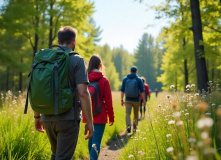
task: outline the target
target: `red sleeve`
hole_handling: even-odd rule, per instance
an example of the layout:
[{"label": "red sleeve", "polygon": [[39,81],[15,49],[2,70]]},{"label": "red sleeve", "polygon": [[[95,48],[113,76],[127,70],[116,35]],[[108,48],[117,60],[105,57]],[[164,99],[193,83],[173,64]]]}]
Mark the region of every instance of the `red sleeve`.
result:
[{"label": "red sleeve", "polygon": [[148,97],[150,97],[149,86],[147,85],[145,85],[146,95],[147,93]]},{"label": "red sleeve", "polygon": [[108,79],[106,79],[104,83],[104,96],[105,106],[107,109],[107,113],[109,118],[109,122],[114,122],[114,114],[112,102],[112,96],[110,84]]}]

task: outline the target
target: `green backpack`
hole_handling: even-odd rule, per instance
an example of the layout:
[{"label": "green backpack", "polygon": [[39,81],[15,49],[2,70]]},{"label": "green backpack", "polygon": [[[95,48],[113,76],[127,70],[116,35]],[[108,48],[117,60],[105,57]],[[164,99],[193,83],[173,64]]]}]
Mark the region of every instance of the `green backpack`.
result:
[{"label": "green backpack", "polygon": [[28,102],[28,98],[29,96],[30,103],[33,110],[39,113],[46,115],[57,115],[65,112],[71,109],[73,105],[74,93],[72,89],[69,86],[68,78],[69,62],[70,61],[69,56],[71,54],[78,54],[74,52],[65,51],[62,47],[57,45],[54,45],[49,48],[57,46],[62,50],[52,49],[43,49],[36,53],[34,59],[34,63],[33,63],[31,72],[29,73],[29,77],[30,77],[28,86],[27,91],[27,95],[24,113],[27,114]]}]

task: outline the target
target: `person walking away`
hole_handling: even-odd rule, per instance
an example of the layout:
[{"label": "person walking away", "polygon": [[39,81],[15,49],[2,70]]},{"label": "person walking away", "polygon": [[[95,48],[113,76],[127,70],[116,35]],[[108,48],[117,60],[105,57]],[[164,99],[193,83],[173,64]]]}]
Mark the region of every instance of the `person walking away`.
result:
[{"label": "person walking away", "polygon": [[[60,96],[61,90],[55,90],[54,94],[59,96],[53,99],[57,99],[59,103],[56,103],[60,106],[60,101],[67,103],[73,102],[68,106],[71,108],[63,113],[58,113],[50,115],[41,113],[41,112],[34,111],[35,125],[36,130],[43,133],[45,129],[50,142],[52,151],[51,160],[71,160],[75,151],[78,139],[80,128],[80,109],[73,103],[76,103],[76,97],[74,100],[72,93],[70,96],[71,99],[66,99],[65,95],[72,92],[62,92],[62,96]],[[67,76],[62,78],[67,80],[66,84],[75,91],[79,98],[81,105],[82,109],[87,120],[85,127],[85,136],[88,132],[88,134],[85,139],[88,139],[92,137],[94,131],[92,119],[92,113],[91,108],[90,95],[88,91],[88,86],[89,82],[85,63],[84,59],[79,55],[75,53],[71,54],[74,50],[76,45],[77,29],[73,28],[69,26],[64,26],[59,29],[58,34],[58,40],[59,46],[53,55],[49,56],[46,55],[42,58],[48,59],[52,58],[56,56],[70,54],[66,57],[70,60],[65,62],[70,65],[66,69]],[[56,63],[54,66],[54,73],[61,74],[59,71],[64,67],[60,63]],[[39,71],[33,71],[32,75],[36,74],[41,71],[47,71],[37,67],[40,66],[50,65],[50,63],[43,63],[38,65],[34,68]],[[46,85],[51,88],[51,84],[56,83],[55,86],[62,87],[60,84],[60,78],[58,81],[51,82]],[[31,87],[30,97],[34,95],[32,85]],[[33,85],[34,85],[35,77],[32,76]],[[42,85],[46,81],[44,80],[39,83]],[[41,96],[41,93],[36,93],[36,96]],[[54,110],[56,110],[56,104],[55,102]],[[41,90],[42,86],[37,87]],[[45,87],[43,90],[49,89]],[[33,104],[32,102],[30,98],[30,103]],[[50,54],[53,50],[50,50]],[[58,70],[58,72],[55,71]]]},{"label": "person walking away", "polygon": [[[142,80],[137,75],[137,68],[136,66],[132,66],[130,70],[131,73],[124,77],[121,88],[121,104],[123,107],[126,106],[126,120],[127,132],[130,133],[131,131],[131,120],[130,116],[131,114],[131,110],[133,107],[134,115],[133,126],[133,130],[136,131],[136,127],[138,124],[139,105],[140,97],[140,92],[142,95],[143,99],[143,103],[144,107],[146,104],[145,93],[145,89]],[[124,100],[124,93],[125,95],[125,103]]]},{"label": "person walking away", "polygon": [[[148,84],[146,84],[146,79],[143,77],[140,78],[142,79],[145,89],[145,98],[147,102],[147,98],[148,96],[150,100],[150,93]],[[140,94],[140,118],[142,118],[142,117],[142,110],[144,114],[143,115],[145,117],[146,106],[141,106],[143,105],[143,101],[142,94]]]},{"label": "person walking away", "polygon": [[[93,136],[88,141],[88,147],[90,155],[90,160],[97,160],[100,152],[101,144],[102,139],[105,128],[105,126],[109,118],[109,126],[112,126],[114,122],[114,114],[112,102],[112,98],[111,89],[109,81],[104,75],[104,67],[101,58],[97,55],[92,55],[92,56],[89,61],[88,69],[90,85],[89,83],[89,91],[91,95],[92,107],[93,115],[94,131],[95,129]],[[83,122],[86,123],[87,121],[84,116],[84,111],[83,113]]]},{"label": "person walking away", "polygon": [[157,99],[158,93],[158,89],[156,87],[155,91],[155,95]]}]

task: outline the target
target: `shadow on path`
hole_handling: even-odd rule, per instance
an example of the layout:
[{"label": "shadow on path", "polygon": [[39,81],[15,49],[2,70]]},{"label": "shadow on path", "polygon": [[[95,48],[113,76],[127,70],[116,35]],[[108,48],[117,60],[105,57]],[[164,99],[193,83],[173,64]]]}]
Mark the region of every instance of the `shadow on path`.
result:
[{"label": "shadow on path", "polygon": [[113,140],[109,141],[105,147],[101,148],[101,151],[99,156],[99,160],[113,160],[117,158],[121,152],[121,149],[125,147],[125,146],[128,142],[128,140],[132,137],[133,133],[129,133],[129,134],[126,131],[122,132]]}]

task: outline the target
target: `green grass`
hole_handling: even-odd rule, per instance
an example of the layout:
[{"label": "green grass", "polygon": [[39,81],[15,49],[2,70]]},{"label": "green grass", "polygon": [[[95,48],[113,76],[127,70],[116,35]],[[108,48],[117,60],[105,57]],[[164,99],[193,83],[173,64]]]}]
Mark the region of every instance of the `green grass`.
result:
[{"label": "green grass", "polygon": [[[25,93],[20,93],[18,97],[16,97],[10,93],[9,93],[1,99],[2,108],[0,110],[0,159],[7,160],[39,160],[50,159],[51,150],[50,149],[50,145],[46,133],[41,133],[36,131],[34,127],[34,122],[33,113],[30,106],[27,115],[23,114],[24,109],[25,97]],[[120,124],[125,124],[125,109],[120,106],[120,92],[113,92],[113,101],[115,116],[115,121],[114,125],[110,127],[107,125],[103,136],[102,145],[105,145],[110,139],[114,137],[125,129],[125,125],[119,125]],[[79,138],[76,150],[73,159],[80,159],[87,158],[89,155],[87,147],[87,142],[84,138],[84,124],[81,123],[81,126]]]},{"label": "green grass", "polygon": [[[221,147],[220,139],[221,131],[221,117],[216,116],[217,109],[220,108],[221,100],[220,101],[221,91],[219,90],[209,94],[202,94],[201,96],[197,96],[194,92],[188,94],[182,93],[166,92],[160,93],[158,98],[156,100],[153,95],[148,105],[150,108],[150,117],[149,119],[147,112],[144,120],[140,121],[137,132],[130,138],[128,143],[124,147],[118,159],[140,159],[138,160],[145,159],[183,159],[190,158],[190,156],[200,159],[220,159]],[[197,126],[198,120],[205,118],[212,118],[214,122],[213,127],[205,127],[200,130]],[[201,101],[207,101],[207,106],[204,112],[201,108],[202,104],[198,105]],[[168,122],[172,120],[176,121],[174,125],[169,125]],[[172,116],[177,112],[181,114],[175,117]],[[174,150],[167,152],[170,146]],[[203,138],[202,133],[208,135]],[[167,95],[171,95],[168,100]],[[212,153],[208,152],[212,151]]]}]

